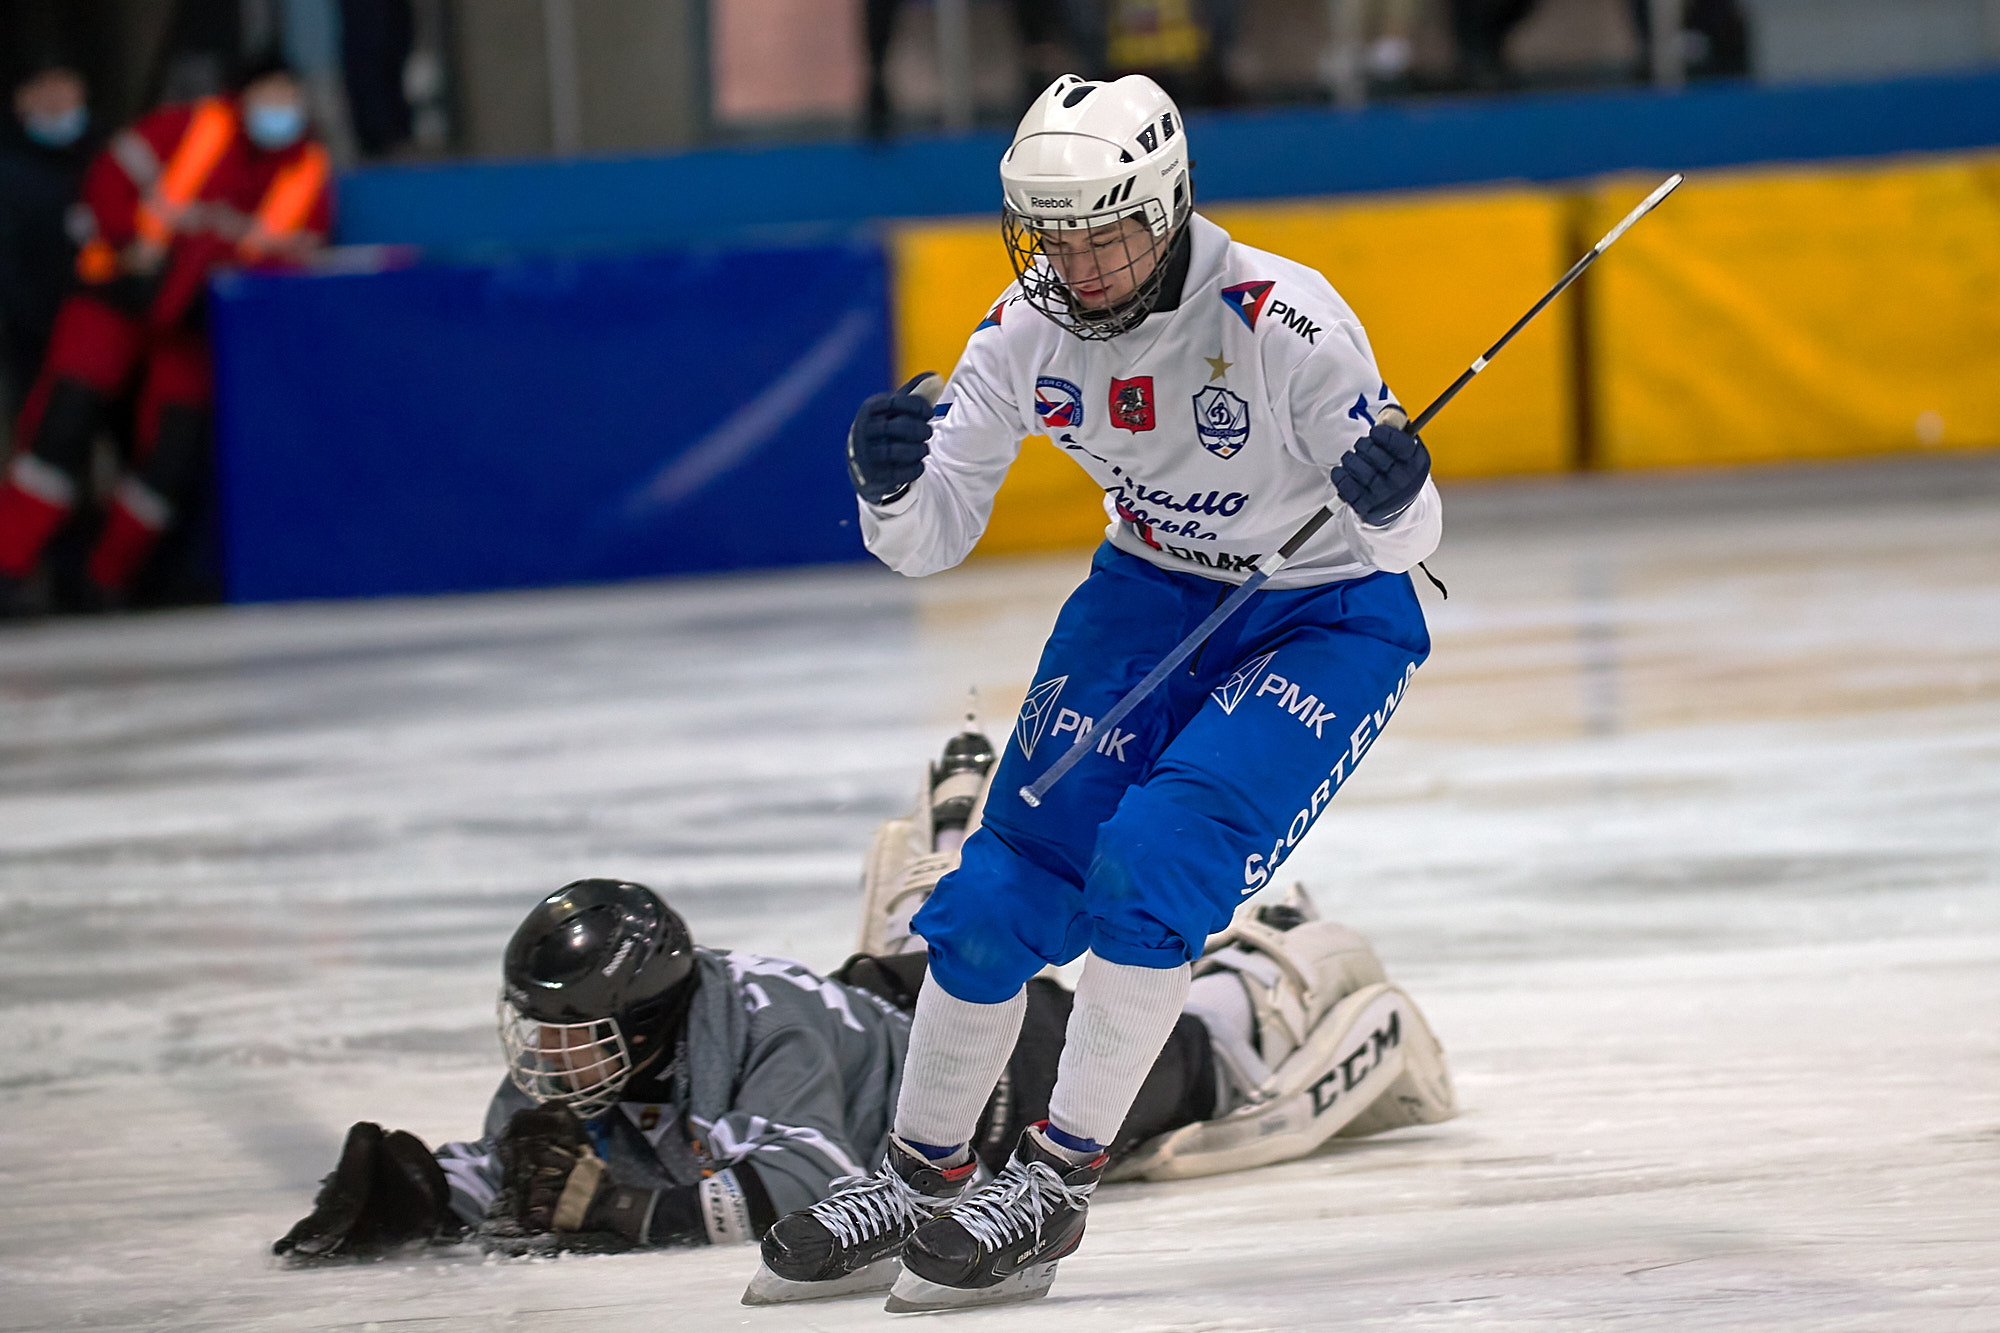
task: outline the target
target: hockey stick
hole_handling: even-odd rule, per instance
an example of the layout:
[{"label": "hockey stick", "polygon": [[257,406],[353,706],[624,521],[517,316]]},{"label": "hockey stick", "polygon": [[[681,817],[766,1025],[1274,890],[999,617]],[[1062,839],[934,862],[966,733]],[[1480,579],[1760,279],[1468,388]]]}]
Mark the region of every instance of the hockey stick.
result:
[{"label": "hockey stick", "polygon": [[[1260,561],[1256,570],[1103,717],[1084,726],[1069,749],[1034,782],[1019,789],[1020,798],[1032,808],[1040,806],[1042,797],[1095,745],[1099,733],[1122,720],[1333,517],[1332,507],[1322,507],[1280,547],[1276,555]],[[1583,256],[1522,317],[1405,428],[1412,435],[1418,434],[1513,338],[1622,235],[1682,183],[1684,176],[1676,172],[1644,199]]]}]

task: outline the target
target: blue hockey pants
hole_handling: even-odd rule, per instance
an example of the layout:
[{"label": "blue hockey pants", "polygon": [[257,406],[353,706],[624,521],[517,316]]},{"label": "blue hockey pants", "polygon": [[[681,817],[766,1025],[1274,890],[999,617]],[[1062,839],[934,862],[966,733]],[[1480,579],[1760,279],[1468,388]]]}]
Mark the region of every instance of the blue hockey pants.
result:
[{"label": "blue hockey pants", "polygon": [[1320,815],[1396,709],[1430,645],[1423,615],[1407,574],[1382,574],[1295,591],[1260,591],[1049,791],[1040,808],[1029,808],[1017,794],[1150,670],[1233,589],[1217,581],[1171,572],[1105,545],[1058,618],[992,785],[982,827],[964,846],[960,868],[944,878],[912,923],[929,947],[931,977],[959,999],[982,1004],[1006,1001],[1044,965],[1070,962],[1088,949],[1114,963],[1167,969],[1195,958],[1244,897],[1263,886]]}]

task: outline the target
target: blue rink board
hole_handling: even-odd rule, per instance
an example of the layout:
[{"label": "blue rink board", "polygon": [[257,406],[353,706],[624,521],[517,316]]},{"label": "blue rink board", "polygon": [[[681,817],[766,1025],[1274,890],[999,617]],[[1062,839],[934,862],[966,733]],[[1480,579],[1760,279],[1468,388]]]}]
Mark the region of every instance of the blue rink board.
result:
[{"label": "blue rink board", "polygon": [[[1436,188],[1503,181],[1560,181],[1623,170],[1690,171],[1743,164],[1958,150],[2000,143],[2000,70],[1855,83],[1772,87],[1730,81],[1664,94],[1645,89],[1406,100],[1355,110],[1296,108],[1195,115],[1188,124],[1197,199],[1210,202]],[[337,228],[346,243],[412,243],[438,255],[652,247],[897,217],[998,214],[997,164],[1010,136],[1003,131],[955,135],[916,135],[882,144],[856,142],[711,148],[653,156],[376,166],[342,177]]]},{"label": "blue rink board", "polygon": [[217,429],[228,596],[237,601],[468,591],[862,558],[841,444],[856,402],[889,383],[886,263],[878,242],[800,248],[565,260],[551,258],[337,276],[230,275],[218,281],[212,306],[217,352]]}]

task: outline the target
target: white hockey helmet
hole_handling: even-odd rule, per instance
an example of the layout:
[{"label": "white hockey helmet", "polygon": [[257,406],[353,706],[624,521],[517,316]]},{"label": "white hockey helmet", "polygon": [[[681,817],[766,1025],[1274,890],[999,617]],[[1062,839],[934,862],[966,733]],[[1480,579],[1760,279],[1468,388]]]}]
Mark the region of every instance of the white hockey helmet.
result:
[{"label": "white hockey helmet", "polygon": [[[1128,75],[1111,82],[1095,82],[1064,74],[1039,96],[1024,116],[999,166],[1004,196],[1003,233],[1026,301],[1079,338],[1110,338],[1139,325],[1159,298],[1168,253],[1193,210],[1185,127],[1174,103],[1156,83],[1142,75]],[[1093,308],[1078,300],[1042,251],[1045,234],[1096,229],[1132,216],[1145,223],[1145,241],[1124,259],[1135,266],[1151,260],[1151,267],[1129,296],[1105,308]]]}]

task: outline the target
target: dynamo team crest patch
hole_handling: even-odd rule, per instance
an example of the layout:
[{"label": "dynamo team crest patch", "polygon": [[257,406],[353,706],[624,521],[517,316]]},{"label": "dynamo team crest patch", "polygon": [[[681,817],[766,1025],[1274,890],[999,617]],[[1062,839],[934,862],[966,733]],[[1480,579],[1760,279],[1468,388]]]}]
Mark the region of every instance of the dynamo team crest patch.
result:
[{"label": "dynamo team crest patch", "polygon": [[1193,396],[1193,411],[1197,433],[1204,447],[1219,457],[1227,459],[1239,452],[1247,441],[1250,428],[1249,407],[1245,399],[1220,386],[1208,386]]},{"label": "dynamo team crest patch", "polygon": [[1052,376],[1041,376],[1037,382],[1034,407],[1038,419],[1043,426],[1052,431],[1078,429],[1083,425],[1084,409],[1080,388],[1068,380]]}]

